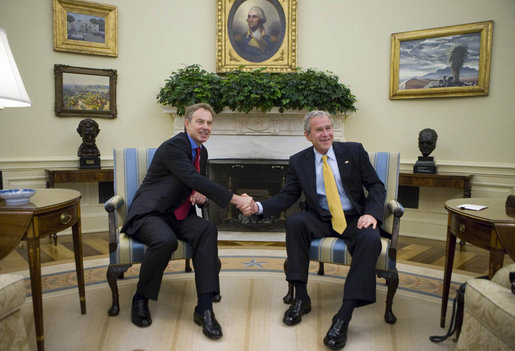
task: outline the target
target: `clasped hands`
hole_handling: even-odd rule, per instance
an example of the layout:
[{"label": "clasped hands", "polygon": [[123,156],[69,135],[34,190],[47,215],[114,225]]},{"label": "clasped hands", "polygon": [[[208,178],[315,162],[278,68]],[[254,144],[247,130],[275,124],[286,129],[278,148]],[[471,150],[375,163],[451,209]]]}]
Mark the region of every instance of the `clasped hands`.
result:
[{"label": "clasped hands", "polygon": [[[230,202],[236,206],[245,216],[249,216],[253,214],[258,212],[259,209],[252,197],[245,193],[241,195],[242,196],[234,194]],[[206,196],[196,191],[193,191],[190,197],[190,201],[192,205],[200,205],[204,204],[207,200]]]},{"label": "clasped hands", "polygon": [[242,213],[243,215],[248,216],[258,212],[259,209],[256,203],[252,197],[245,193],[241,195],[242,196],[234,194],[231,200],[231,203],[235,205]]}]

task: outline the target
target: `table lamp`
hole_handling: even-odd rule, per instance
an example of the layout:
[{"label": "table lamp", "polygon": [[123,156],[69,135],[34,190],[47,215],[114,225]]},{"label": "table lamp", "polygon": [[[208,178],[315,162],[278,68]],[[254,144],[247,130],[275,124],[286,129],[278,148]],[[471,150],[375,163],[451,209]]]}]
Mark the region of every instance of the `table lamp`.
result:
[{"label": "table lamp", "polygon": [[[0,27],[0,109],[7,107],[27,107],[32,105],[24,86],[9,45],[6,33],[4,29]],[[0,260],[8,254],[14,249],[21,239],[21,234],[18,238],[17,234],[12,236],[6,235],[0,235]],[[12,223],[0,223],[0,226],[7,225],[12,225]],[[1,184],[1,172],[0,174],[0,186]]]},{"label": "table lamp", "polygon": [[7,107],[26,107],[31,106],[31,101],[26,91],[17,67],[8,42],[7,35],[4,29],[0,27],[0,109]]}]

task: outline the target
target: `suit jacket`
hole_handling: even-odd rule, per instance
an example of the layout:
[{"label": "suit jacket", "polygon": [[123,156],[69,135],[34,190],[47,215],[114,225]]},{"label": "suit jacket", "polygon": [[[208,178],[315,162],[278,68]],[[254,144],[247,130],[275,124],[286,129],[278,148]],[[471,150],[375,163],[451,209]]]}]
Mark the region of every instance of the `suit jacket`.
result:
[{"label": "suit jacket", "polygon": [[139,220],[149,214],[167,216],[172,215],[173,211],[188,199],[193,189],[201,193],[222,207],[226,207],[232,198],[233,194],[222,186],[210,180],[206,176],[208,153],[205,147],[201,147],[200,164],[200,172],[197,171],[193,163],[191,144],[186,133],[182,132],[167,140],[157,149],[144,179],[136,193],[129,209],[125,223],[121,231],[130,235],[139,229]]},{"label": "suit jacket", "polygon": [[[384,185],[378,177],[376,172],[369,160],[368,154],[360,143],[348,142],[334,142],[333,147],[337,160],[339,170],[344,189],[358,215],[369,214],[376,218],[380,226],[383,221],[386,191]],[[280,193],[262,202],[264,217],[280,213],[293,205],[303,192],[306,200],[308,210],[313,211],[324,221],[330,221],[331,217],[330,212],[320,207],[316,189],[316,182],[315,159],[313,147],[309,147],[290,157],[289,162],[287,178],[284,186]],[[364,187],[368,192],[368,196],[365,196]]]}]

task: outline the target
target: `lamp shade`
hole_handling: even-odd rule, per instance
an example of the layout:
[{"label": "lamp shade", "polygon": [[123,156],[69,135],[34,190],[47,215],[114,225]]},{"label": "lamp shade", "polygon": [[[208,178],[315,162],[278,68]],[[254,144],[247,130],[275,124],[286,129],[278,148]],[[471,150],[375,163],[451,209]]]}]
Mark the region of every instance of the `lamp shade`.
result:
[{"label": "lamp shade", "polygon": [[6,107],[24,107],[31,106],[31,101],[26,91],[11,51],[9,45],[6,33],[4,29],[0,27],[0,109]]}]

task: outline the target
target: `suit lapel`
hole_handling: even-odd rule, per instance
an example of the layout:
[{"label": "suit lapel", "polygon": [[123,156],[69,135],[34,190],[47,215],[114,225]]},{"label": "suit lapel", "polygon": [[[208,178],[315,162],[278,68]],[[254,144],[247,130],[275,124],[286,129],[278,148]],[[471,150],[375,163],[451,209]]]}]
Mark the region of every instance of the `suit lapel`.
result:
[{"label": "suit lapel", "polygon": [[345,189],[345,183],[344,185],[343,179],[347,178],[350,176],[351,168],[350,159],[346,149],[343,144],[339,142],[335,142],[334,144],[333,142],[333,147],[336,157],[340,174],[340,177]]},{"label": "suit lapel", "polygon": [[314,154],[313,147],[306,149],[306,153],[304,156],[304,165],[301,166],[304,172],[305,179],[307,180],[306,184],[307,188],[305,190],[306,196],[311,196],[317,199],[316,184],[316,178],[315,159]]}]

